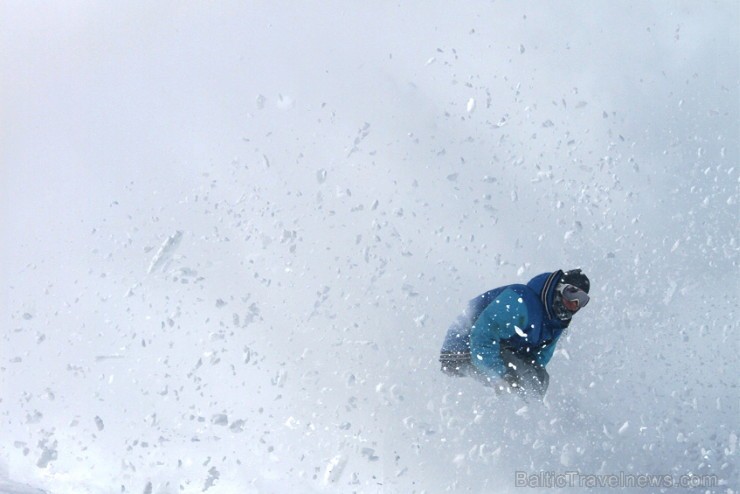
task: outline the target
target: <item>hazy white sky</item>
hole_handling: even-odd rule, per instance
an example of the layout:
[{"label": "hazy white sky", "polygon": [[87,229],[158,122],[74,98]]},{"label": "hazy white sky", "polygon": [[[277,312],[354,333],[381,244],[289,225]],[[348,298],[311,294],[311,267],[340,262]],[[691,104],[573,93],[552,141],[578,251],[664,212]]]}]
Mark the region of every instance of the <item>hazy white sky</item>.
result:
[{"label": "hazy white sky", "polygon": [[[430,124],[439,111],[460,112],[466,103],[464,84],[510,93],[490,95],[498,105],[511,99],[511,87],[519,86],[520,105],[504,108],[517,119],[525,108],[535,108],[541,121],[554,118],[546,108],[567,96],[572,102],[589,101],[594,119],[614,111],[628,138],[659,153],[668,139],[697,132],[709,125],[725,130],[728,146],[736,152],[736,121],[726,111],[737,107],[737,31],[733,27],[738,8],[733,2],[702,4],[691,2],[594,2],[586,9],[577,1],[549,5],[472,2],[450,13],[444,3],[350,6],[343,2],[201,4],[197,3],[127,3],[114,6],[85,2],[46,5],[23,2],[3,3],[2,137],[3,209],[8,238],[31,253],[51,224],[74,232],[93,210],[100,211],[134,179],[146,190],[188,184],[193,169],[248,152],[239,138],[250,132],[250,114],[260,93],[274,100],[282,93],[294,99],[299,110],[319,116],[321,102],[339,114],[339,123],[358,126],[373,117],[376,132],[387,129],[393,134]],[[583,137],[592,123],[587,120],[571,129],[573,137]],[[453,67],[448,72],[425,64],[433,57]],[[444,101],[447,91],[459,92],[458,101]],[[4,240],[5,257],[17,254]],[[61,204],[71,215],[58,216]],[[455,132],[454,124],[438,131]],[[408,85],[417,86],[412,97]]]}]

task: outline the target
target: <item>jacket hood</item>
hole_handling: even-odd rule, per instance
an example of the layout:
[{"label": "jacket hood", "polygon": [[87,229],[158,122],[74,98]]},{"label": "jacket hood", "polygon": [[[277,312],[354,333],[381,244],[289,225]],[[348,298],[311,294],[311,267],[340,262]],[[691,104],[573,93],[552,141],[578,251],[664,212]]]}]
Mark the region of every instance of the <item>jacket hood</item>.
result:
[{"label": "jacket hood", "polygon": [[553,303],[555,295],[555,291],[559,280],[563,277],[564,273],[561,269],[551,273],[543,273],[532,278],[526,285],[535,292],[539,296],[540,300],[545,308],[548,320],[561,322],[565,326],[569,325],[569,321],[560,321],[555,314],[553,308]]}]

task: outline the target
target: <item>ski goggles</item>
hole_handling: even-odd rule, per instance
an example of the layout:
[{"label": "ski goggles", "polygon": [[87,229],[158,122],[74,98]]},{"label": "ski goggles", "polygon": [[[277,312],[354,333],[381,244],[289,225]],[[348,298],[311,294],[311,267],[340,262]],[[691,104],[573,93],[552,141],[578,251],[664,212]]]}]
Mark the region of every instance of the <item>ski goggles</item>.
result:
[{"label": "ski goggles", "polygon": [[562,297],[564,306],[571,312],[575,312],[587,305],[590,299],[589,295],[584,291],[573,285],[565,285],[562,289]]}]

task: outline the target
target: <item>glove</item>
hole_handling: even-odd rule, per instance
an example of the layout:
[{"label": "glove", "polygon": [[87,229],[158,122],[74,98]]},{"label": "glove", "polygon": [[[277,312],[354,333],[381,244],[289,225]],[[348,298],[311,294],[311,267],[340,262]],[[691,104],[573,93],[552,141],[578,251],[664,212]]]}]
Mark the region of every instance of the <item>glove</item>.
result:
[{"label": "glove", "polygon": [[493,381],[491,385],[495,390],[497,395],[505,393],[519,393],[521,389],[518,382],[518,379],[515,374],[508,372],[501,378]]},{"label": "glove", "polygon": [[503,377],[503,381],[511,388],[516,391],[521,390],[518,377],[515,373],[511,372],[506,372]]}]

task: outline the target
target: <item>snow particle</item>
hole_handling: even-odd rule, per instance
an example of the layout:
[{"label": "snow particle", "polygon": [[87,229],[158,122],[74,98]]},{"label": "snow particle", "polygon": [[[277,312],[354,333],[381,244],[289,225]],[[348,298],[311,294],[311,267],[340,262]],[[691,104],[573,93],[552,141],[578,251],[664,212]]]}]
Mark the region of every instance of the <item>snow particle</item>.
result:
[{"label": "snow particle", "polygon": [[211,421],[214,425],[218,425],[225,426],[228,424],[228,418],[226,414],[215,414],[211,417]]},{"label": "snow particle", "polygon": [[50,462],[56,460],[58,456],[55,446],[56,446],[56,442],[53,446],[44,446],[41,456],[37,462],[37,466],[40,468],[46,468]]},{"label": "snow particle", "polygon": [[241,419],[235,421],[230,425],[229,429],[233,432],[242,432],[244,429],[245,421]]},{"label": "snow particle", "polygon": [[166,265],[171,259],[175,251],[181,243],[183,232],[178,230],[164,241],[153,258],[146,274],[152,274],[154,271],[163,270]]},{"label": "snow particle", "polygon": [[325,485],[336,483],[339,479],[345,467],[347,462],[347,457],[341,454],[338,454],[329,461],[326,468],[323,480]]}]

